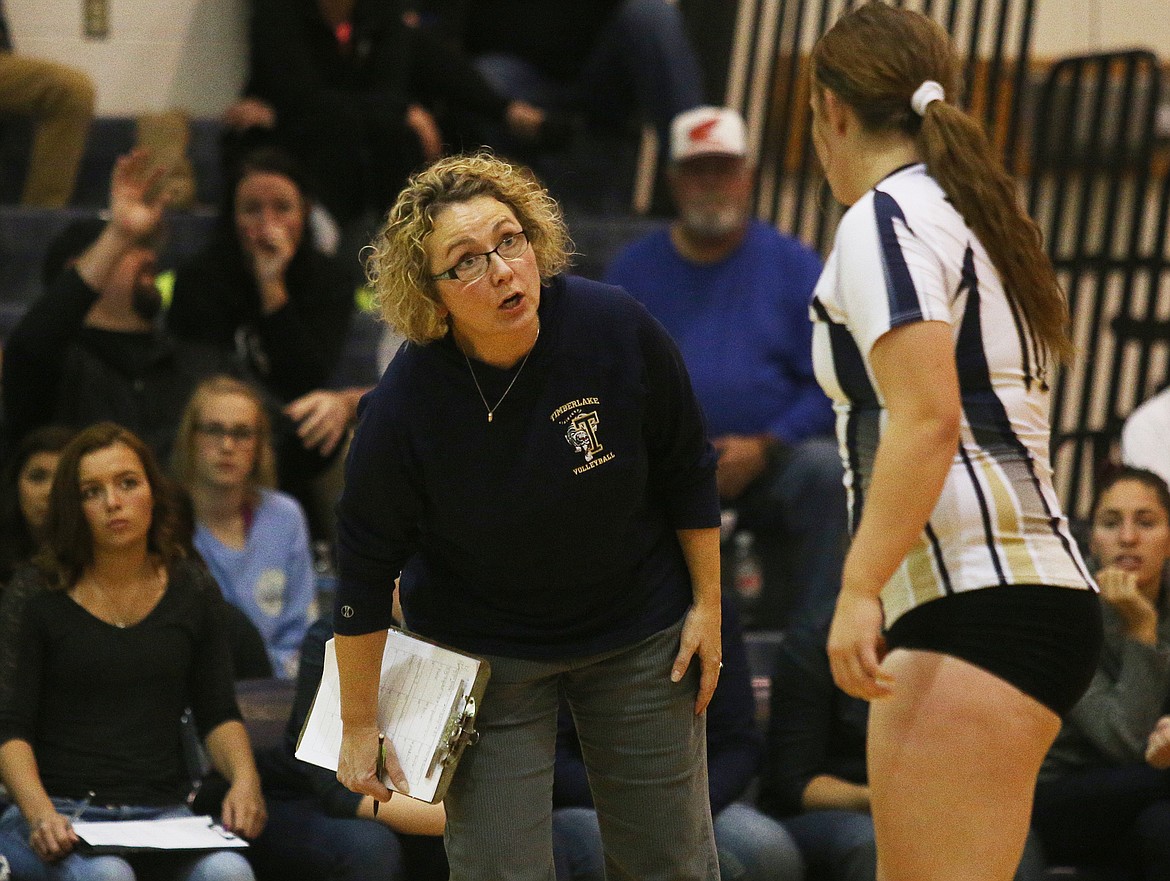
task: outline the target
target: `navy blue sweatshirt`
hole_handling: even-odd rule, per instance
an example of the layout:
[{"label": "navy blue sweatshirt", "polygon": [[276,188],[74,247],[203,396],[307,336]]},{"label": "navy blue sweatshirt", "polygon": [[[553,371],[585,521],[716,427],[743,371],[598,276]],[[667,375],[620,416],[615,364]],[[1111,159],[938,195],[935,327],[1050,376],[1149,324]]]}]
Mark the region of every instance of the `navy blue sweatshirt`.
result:
[{"label": "navy blue sweatshirt", "polygon": [[619,289],[575,277],[556,277],[542,289],[540,335],[525,366],[504,371],[471,361],[487,401],[497,401],[515,376],[516,381],[489,421],[467,363],[450,336],[425,346],[407,345],[392,362],[376,389],[365,398],[346,468],[346,486],[338,506],[338,581],[336,632],[354,636],[390,626],[393,579],[402,571],[402,605],[408,626],[421,634],[470,651],[529,659],[578,657],[632,644],[677,622],[691,601],[691,584],[675,531],[719,525],[714,455],[682,359],[666,332],[643,307]]}]

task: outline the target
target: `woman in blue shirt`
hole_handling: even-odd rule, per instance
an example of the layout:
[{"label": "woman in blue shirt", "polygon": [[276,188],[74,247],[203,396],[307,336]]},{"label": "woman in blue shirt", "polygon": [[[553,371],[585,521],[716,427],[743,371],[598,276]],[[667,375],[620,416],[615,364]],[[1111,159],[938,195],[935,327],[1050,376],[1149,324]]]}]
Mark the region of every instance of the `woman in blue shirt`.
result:
[{"label": "woman in blue shirt", "polygon": [[248,616],[263,637],[274,672],[280,679],[296,677],[300,644],[317,613],[316,586],[306,518],[297,500],[275,489],[275,458],[267,415],[256,389],[229,376],[217,376],[200,383],[184,411],[173,450],[175,476],[190,494],[196,522],[193,543],[219,585],[226,599]]}]

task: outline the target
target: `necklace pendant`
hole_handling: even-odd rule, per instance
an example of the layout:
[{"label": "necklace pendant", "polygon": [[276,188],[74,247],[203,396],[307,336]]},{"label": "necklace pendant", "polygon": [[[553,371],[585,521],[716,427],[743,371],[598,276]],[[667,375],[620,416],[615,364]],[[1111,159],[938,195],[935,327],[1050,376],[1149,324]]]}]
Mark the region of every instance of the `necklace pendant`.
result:
[{"label": "necklace pendant", "polygon": [[490,424],[493,420],[493,413],[494,412],[490,411],[487,414],[487,420]]}]

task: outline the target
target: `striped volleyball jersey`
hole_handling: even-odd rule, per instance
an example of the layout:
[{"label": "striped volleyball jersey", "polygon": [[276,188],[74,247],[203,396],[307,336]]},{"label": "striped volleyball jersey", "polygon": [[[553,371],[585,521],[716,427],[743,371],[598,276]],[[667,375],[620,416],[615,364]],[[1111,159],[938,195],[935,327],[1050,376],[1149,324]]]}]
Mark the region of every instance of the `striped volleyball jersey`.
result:
[{"label": "striped volleyball jersey", "polygon": [[921,536],[881,593],[887,626],[908,610],[928,600],[956,592],[1012,584],[1042,584],[1080,588],[1094,587],[1053,491],[1049,452],[1048,356],[1004,292],[1000,278],[986,251],[921,163],[891,173],[849,209],[840,222],[834,246],[811,302],[814,366],[819,383],[834,403],[853,526],[859,522],[887,412],[868,360],[874,343],[888,330],[916,321],[946,321],[953,329],[962,405],[961,439],[938,502]]}]

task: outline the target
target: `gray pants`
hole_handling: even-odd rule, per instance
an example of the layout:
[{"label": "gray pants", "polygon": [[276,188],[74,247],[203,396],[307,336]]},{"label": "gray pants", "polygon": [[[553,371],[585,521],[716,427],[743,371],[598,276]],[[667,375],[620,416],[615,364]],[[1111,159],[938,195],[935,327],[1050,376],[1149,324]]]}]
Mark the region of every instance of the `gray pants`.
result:
[{"label": "gray pants", "polygon": [[707,783],[705,717],[693,713],[700,667],[696,657],[680,683],[671,683],[669,673],[679,645],[680,623],[636,645],[592,657],[552,662],[489,657],[493,672],[477,720],[480,742],[466,751],[445,799],[447,814],[446,845],[452,881],[555,881],[551,825],[553,775],[559,694],[563,691],[572,709],[599,818],[608,881],[719,881],[718,860],[713,836]]}]

